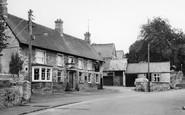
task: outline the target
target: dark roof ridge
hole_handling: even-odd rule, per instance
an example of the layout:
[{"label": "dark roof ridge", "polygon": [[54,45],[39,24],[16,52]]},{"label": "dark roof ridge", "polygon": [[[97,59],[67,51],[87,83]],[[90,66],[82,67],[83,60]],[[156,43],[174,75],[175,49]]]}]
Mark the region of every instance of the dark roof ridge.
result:
[{"label": "dark roof ridge", "polygon": [[[56,30],[49,27],[45,26],[35,22],[33,22],[33,28],[35,24],[36,25],[52,30]],[[21,20],[28,21],[28,20],[14,15],[9,13],[7,14],[17,18]]]}]

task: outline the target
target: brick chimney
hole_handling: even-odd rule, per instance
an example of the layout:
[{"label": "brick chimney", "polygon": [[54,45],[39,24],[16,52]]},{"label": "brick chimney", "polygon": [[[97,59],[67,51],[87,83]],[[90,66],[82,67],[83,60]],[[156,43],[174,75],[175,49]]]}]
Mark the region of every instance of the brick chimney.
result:
[{"label": "brick chimney", "polygon": [[63,35],[63,21],[61,19],[57,19],[55,22],[55,30],[57,30],[62,37]]},{"label": "brick chimney", "polygon": [[87,32],[84,34],[85,40],[88,44],[92,44],[91,43],[90,37],[92,35],[88,32]]},{"label": "brick chimney", "polygon": [[0,0],[0,20],[2,15],[4,18],[7,18],[7,0]]}]

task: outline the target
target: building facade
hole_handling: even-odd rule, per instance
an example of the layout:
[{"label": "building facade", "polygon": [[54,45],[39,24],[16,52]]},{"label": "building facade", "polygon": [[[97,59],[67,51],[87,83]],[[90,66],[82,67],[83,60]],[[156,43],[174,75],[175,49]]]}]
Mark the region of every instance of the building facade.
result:
[{"label": "building facade", "polygon": [[[31,78],[28,78],[28,68],[29,70],[28,64],[29,58],[28,60],[29,50],[29,40],[28,21],[19,17],[10,14],[6,13],[1,14],[1,21],[6,22],[7,26],[6,35],[10,36],[10,39],[7,40],[9,44],[7,48],[2,51],[3,56],[0,57],[1,67],[1,73],[9,73],[9,63],[11,59],[11,55],[17,53],[19,54],[20,58],[24,61],[23,65],[23,69],[19,75],[24,77],[24,79],[31,80],[32,85],[31,86],[33,93],[52,92],[56,91],[73,90],[88,90],[97,89],[100,84],[100,79],[103,73],[103,60],[99,54],[84,40],[71,36],[67,34],[63,33],[63,20],[59,19],[55,21],[55,29],[52,29],[39,24],[33,23],[33,31],[34,39],[32,42],[32,74]],[[47,35],[42,34],[47,32]]]},{"label": "building facade", "polygon": [[[151,62],[149,65],[150,81],[153,82],[162,82],[160,83],[165,82],[170,83],[170,62]],[[148,80],[148,63],[129,63],[126,70],[126,86],[134,86],[135,79],[138,78],[147,78]]]}]

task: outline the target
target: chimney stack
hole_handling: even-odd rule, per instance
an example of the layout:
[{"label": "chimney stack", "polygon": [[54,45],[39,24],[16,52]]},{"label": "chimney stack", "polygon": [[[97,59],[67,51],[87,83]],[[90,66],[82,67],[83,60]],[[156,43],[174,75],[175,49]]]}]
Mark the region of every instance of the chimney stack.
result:
[{"label": "chimney stack", "polygon": [[7,0],[0,0],[0,18],[1,20],[2,16],[5,18],[7,18]]},{"label": "chimney stack", "polygon": [[85,40],[88,44],[92,44],[91,43],[90,37],[92,35],[88,32],[87,32],[84,34]]},{"label": "chimney stack", "polygon": [[61,19],[57,19],[55,22],[55,30],[57,30],[62,37],[63,35],[63,21]]}]

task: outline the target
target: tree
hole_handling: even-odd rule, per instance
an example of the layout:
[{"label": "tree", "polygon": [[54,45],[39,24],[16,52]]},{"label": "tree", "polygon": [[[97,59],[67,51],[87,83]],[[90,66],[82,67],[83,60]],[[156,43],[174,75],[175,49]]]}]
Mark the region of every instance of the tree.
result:
[{"label": "tree", "polygon": [[19,56],[19,54],[17,53],[14,54],[14,52],[11,56],[11,60],[9,64],[9,69],[10,67],[9,72],[9,73],[19,75],[19,73],[22,69],[23,62]]},{"label": "tree", "polygon": [[1,21],[0,22],[0,52],[5,48],[7,47],[8,43],[7,44],[7,39],[10,38],[10,37],[5,34],[5,30],[7,29],[7,26],[5,22]]},{"label": "tree", "polygon": [[148,44],[150,44],[150,61],[153,62],[158,62],[169,61],[171,62],[171,66],[175,68],[173,69],[179,70],[183,67],[180,66],[185,66],[185,51],[185,38],[184,33],[180,30],[172,28],[168,21],[168,20],[157,17],[152,20],[148,20],[148,22],[147,23],[142,25],[141,28],[139,38],[139,40],[138,40],[130,46],[129,50],[129,54],[127,54],[128,58],[128,60],[130,63],[135,62],[143,62],[141,61],[147,62],[148,53]]}]

